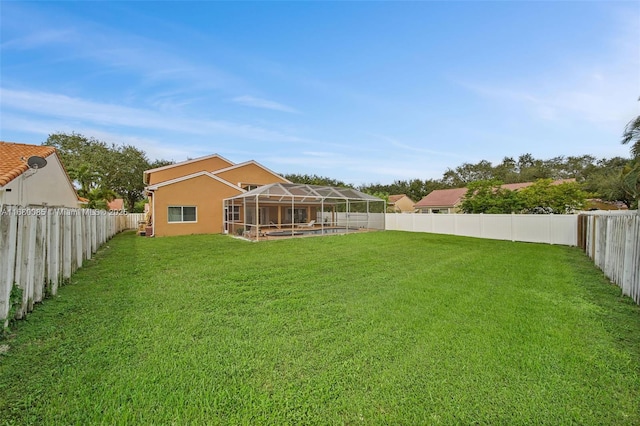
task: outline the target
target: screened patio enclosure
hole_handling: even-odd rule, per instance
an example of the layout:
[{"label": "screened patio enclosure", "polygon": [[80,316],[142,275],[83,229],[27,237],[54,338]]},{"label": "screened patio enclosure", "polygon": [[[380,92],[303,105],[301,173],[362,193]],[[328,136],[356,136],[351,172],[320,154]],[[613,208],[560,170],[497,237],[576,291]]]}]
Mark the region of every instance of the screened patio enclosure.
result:
[{"label": "screened patio enclosure", "polygon": [[275,183],[260,187],[224,200],[224,232],[253,240],[268,239],[283,237],[324,234],[346,233],[367,230],[383,230],[386,202],[380,198],[349,188],[287,183]]}]

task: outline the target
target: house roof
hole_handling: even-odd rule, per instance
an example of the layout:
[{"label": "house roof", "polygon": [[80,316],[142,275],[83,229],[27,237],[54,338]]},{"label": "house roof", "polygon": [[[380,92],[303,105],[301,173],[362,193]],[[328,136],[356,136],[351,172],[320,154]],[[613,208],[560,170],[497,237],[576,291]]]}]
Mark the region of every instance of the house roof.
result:
[{"label": "house roof", "polygon": [[218,158],[226,162],[230,165],[233,165],[234,163],[223,157],[217,154],[213,154],[204,156],[193,159],[188,160],[181,162],[167,165],[159,167],[153,169],[145,170],[143,173],[143,179],[145,183],[148,183],[148,177],[152,173],[173,168],[200,161],[206,160],[212,158]]},{"label": "house roof", "polygon": [[121,198],[117,198],[107,203],[108,209],[108,210],[119,211],[125,210],[124,209],[124,200]]},{"label": "house roof", "polygon": [[[414,205],[416,208],[435,207],[453,207],[459,203],[467,192],[467,188],[456,188],[450,189],[434,190]],[[505,184],[500,187],[506,189],[513,191],[533,185],[536,182],[523,182],[521,183]],[[551,182],[552,185],[559,185],[564,183],[575,182],[575,179],[561,179]]]},{"label": "house roof", "polygon": [[30,168],[27,164],[27,159],[32,156],[39,156],[45,158],[55,153],[55,148],[50,146],[31,145],[18,143],[4,142],[0,142],[0,186],[5,186]]},{"label": "house roof", "polygon": [[221,169],[213,171],[212,173],[217,175],[225,172],[246,166],[252,164],[256,166],[261,168],[271,174],[285,181],[290,183],[290,181],[276,173],[259,163],[254,160],[250,160],[245,162],[237,164]]},{"label": "house roof", "polygon": [[405,194],[397,194],[395,195],[389,195],[388,198],[389,203],[394,203],[406,196]]},{"label": "house roof", "polygon": [[183,181],[201,176],[206,176],[217,181],[242,192],[246,191],[245,190],[217,176],[212,173],[204,171],[200,171],[192,174],[165,181],[152,185],[146,187],[145,190],[150,191],[156,190],[162,187],[178,183]]},{"label": "house roof", "polygon": [[468,188],[456,188],[450,189],[434,190],[414,205],[416,208],[427,207],[437,207],[454,206],[461,201],[462,197],[466,194]]}]

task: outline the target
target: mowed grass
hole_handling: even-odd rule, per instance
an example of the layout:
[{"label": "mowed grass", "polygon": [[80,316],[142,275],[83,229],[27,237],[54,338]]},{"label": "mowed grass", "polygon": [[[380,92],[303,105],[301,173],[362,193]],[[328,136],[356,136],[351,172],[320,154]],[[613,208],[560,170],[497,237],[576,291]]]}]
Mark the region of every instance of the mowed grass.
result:
[{"label": "mowed grass", "polygon": [[577,248],[390,231],[375,233],[252,243],[217,235],[145,239],[129,233],[115,237],[54,298],[44,302],[1,343],[10,345],[10,351],[0,356],[0,422],[7,424],[467,424],[640,424],[640,309],[607,280]]}]

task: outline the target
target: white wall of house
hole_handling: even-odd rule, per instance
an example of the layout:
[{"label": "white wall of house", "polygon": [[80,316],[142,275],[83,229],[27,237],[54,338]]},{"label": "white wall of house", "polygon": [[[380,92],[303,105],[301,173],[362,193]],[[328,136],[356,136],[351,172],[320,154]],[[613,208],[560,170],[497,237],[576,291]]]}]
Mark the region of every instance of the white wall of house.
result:
[{"label": "white wall of house", "polygon": [[2,204],[17,205],[45,205],[49,206],[78,207],[78,202],[77,195],[62,165],[54,153],[46,158],[47,164],[44,168],[36,170],[32,169],[26,171],[3,187],[0,194]]}]

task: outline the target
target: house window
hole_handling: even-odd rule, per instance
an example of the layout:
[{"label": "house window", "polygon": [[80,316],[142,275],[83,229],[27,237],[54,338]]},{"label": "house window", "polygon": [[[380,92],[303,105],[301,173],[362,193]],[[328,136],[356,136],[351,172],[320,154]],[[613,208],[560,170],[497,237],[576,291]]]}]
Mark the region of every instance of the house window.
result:
[{"label": "house window", "polygon": [[259,187],[261,185],[253,184],[243,184],[242,187],[244,189],[247,191],[250,191]]},{"label": "house window", "polygon": [[[287,208],[285,216],[285,223],[307,223],[307,208],[294,208],[296,209]],[[293,215],[293,222],[292,219],[292,213]]]},{"label": "house window", "polygon": [[168,209],[168,222],[174,222],[172,223],[181,222],[196,222],[196,206],[169,206]]},{"label": "house window", "polygon": [[239,222],[240,220],[240,206],[228,206],[227,209],[227,221],[232,222]]}]

